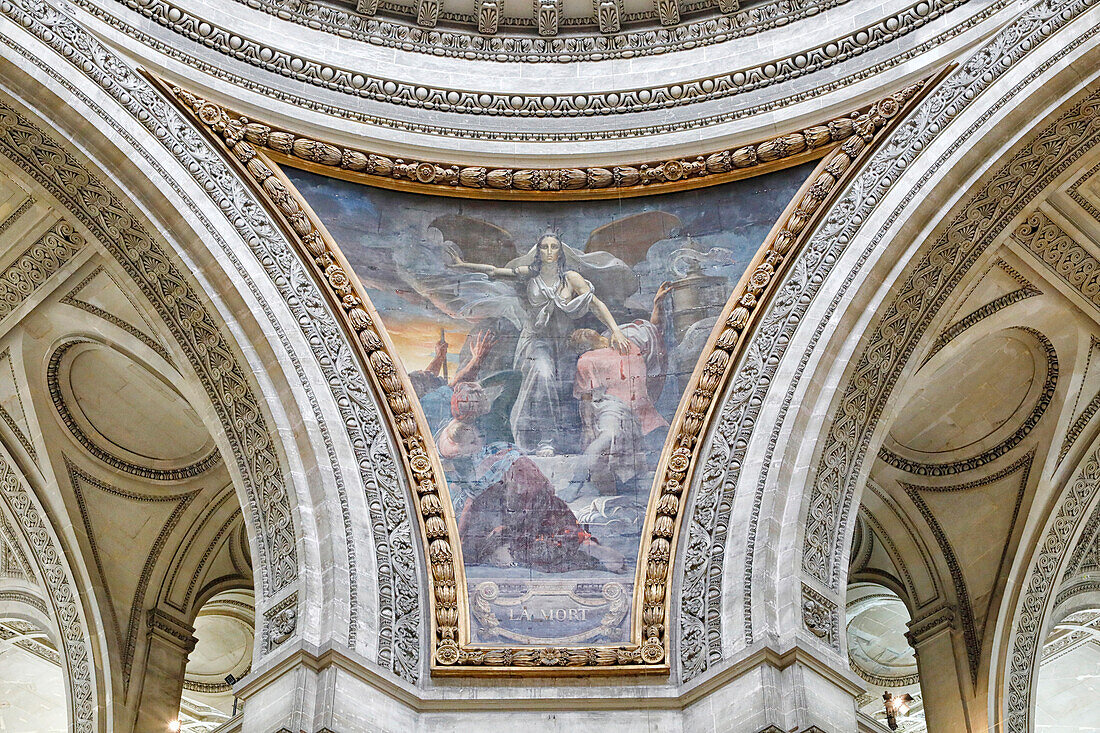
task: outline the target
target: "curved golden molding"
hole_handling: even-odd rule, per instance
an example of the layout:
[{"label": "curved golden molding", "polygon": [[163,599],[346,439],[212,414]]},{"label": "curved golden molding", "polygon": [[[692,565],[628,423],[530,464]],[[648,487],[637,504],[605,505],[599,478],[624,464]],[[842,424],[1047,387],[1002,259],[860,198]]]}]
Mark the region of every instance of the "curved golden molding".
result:
[{"label": "curved golden molding", "polygon": [[[875,147],[939,78],[929,76],[845,119],[846,137],[837,140],[791,202],[743,274],[702,354],[675,416],[659,463],[642,536],[632,610],[632,642],[624,644],[591,646],[476,646],[469,643],[469,610],[459,537],[439,459],[409,380],[369,298],[331,236],[258,140],[270,141],[270,135],[259,135],[251,122],[178,87],[169,87],[157,78],[152,80],[191,117],[256,191],[320,281],[323,292],[353,338],[393,432],[415,498],[428,562],[432,643],[431,671],[438,674],[466,674],[668,672],[672,565],[684,502],[719,395],[727,389],[733,368],[758,317],[796,253],[831,200]],[[668,190],[652,185],[645,192]]]},{"label": "curved golden molding", "polygon": [[[226,110],[227,123],[238,129],[242,140],[260,148],[276,163],[362,184],[417,193],[472,198],[504,199],[569,200],[634,197],[720,184],[792,166],[821,157],[831,147],[855,134],[857,122],[870,114],[873,104],[795,132],[734,148],[683,157],[625,165],[599,165],[571,168],[526,168],[467,166],[452,163],[398,158],[312,139]],[[198,98],[180,89],[181,101]]]}]

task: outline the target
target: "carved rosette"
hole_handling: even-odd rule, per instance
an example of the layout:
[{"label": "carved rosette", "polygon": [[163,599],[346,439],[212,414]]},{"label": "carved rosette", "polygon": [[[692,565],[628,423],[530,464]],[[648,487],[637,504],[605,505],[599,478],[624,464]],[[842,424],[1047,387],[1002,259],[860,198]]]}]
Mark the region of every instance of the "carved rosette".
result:
[{"label": "carved rosette", "polygon": [[[823,206],[887,126],[931,84],[927,78],[863,110],[802,131],[733,150],[639,166],[575,169],[491,169],[395,159],[300,137],[235,115],[185,90],[158,82],[219,144],[283,221],[358,343],[360,353],[384,405],[415,493],[427,556],[433,620],[433,671],[462,673],[495,670],[523,670],[565,673],[592,670],[634,672],[668,670],[671,569],[685,496],[718,395],[723,392],[755,316]],[[477,647],[466,643],[469,609],[456,526],[435,448],[415,411],[411,388],[398,366],[374,310],[332,239],[314,220],[306,204],[261,149],[324,166],[365,173],[364,182],[381,177],[435,186],[442,192],[459,186],[504,190],[565,192],[589,188],[630,188],[703,177],[758,166],[829,145],[833,145],[755,257],[729,303],[678,409],[657,474],[642,539],[633,607],[634,641],[630,644],[568,647]]]}]

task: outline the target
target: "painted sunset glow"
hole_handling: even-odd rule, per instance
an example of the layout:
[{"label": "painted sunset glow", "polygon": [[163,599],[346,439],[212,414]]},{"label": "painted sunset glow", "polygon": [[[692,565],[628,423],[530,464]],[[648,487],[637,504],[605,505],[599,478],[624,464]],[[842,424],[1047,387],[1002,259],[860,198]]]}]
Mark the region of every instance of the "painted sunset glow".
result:
[{"label": "painted sunset glow", "polygon": [[440,454],[459,531],[470,599],[471,641],[482,645],[615,643],[627,641],[638,548],[656,465],[680,398],[720,312],[745,267],[810,170],[808,165],[745,180],[687,192],[618,200],[571,202],[481,201],[417,195],[372,188],[292,170],[286,171],[337,241],[366,288],[408,372]]}]

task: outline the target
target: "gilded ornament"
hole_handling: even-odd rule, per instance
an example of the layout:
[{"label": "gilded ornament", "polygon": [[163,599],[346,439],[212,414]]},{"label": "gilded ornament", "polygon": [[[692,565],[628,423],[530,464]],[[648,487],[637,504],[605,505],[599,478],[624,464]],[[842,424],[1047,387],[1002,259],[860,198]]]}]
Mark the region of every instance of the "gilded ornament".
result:
[{"label": "gilded ornament", "polygon": [[435,659],[439,664],[447,666],[455,664],[459,658],[459,650],[457,644],[453,641],[444,641],[437,645],[435,653]]}]

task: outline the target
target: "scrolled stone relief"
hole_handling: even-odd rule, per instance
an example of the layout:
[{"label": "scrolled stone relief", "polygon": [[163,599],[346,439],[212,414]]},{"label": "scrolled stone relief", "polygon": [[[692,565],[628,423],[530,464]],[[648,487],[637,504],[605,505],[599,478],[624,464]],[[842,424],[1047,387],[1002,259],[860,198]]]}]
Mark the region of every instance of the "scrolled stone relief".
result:
[{"label": "scrolled stone relief", "polygon": [[[45,2],[0,8],[80,67],[81,72],[127,109],[191,174],[221,209],[241,215],[231,222],[259,260],[306,336],[342,412],[343,425],[352,441],[371,513],[370,529],[375,541],[379,620],[370,627],[377,630],[377,662],[406,680],[416,680],[420,672],[420,604],[415,545],[404,495],[387,437],[365,377],[348,354],[348,347],[320,294],[270,217],[199,133],[134,70],[65,14]],[[207,218],[204,209],[184,192],[163,169],[157,157],[134,143],[150,170],[157,171],[185,201],[193,215],[227,256],[263,307],[288,353],[294,353],[287,336],[275,320],[237,253]],[[348,644],[354,644],[361,626],[355,551],[351,543],[351,522],[342,474],[334,476],[348,544],[350,610]],[[337,463],[337,454],[311,382],[297,360],[293,364],[309,400],[331,461]],[[63,70],[24,53],[44,77],[61,86],[95,110],[98,104],[68,80]],[[133,141],[123,122],[103,114],[102,121],[122,139]],[[19,54],[23,50],[5,38],[0,38]]]},{"label": "scrolled stone relief", "polygon": [[835,603],[808,586],[804,584],[802,588],[802,618],[804,626],[815,636],[821,639],[830,646],[836,646],[839,641],[839,611]]},{"label": "scrolled stone relief", "polygon": [[297,594],[292,594],[285,599],[266,611],[264,615],[269,622],[267,626],[269,632],[265,640],[268,649],[282,644],[293,636],[297,628]]},{"label": "scrolled stone relief", "polygon": [[[980,48],[912,113],[911,117],[874,157],[843,198],[836,203],[819,231],[814,235],[749,344],[744,362],[733,379],[720,422],[716,427],[704,464],[708,467],[694,499],[687,542],[689,550],[681,599],[681,661],[686,679],[692,679],[723,658],[723,634],[720,613],[724,593],[736,592],[744,598],[743,633],[747,643],[753,640],[752,580],[754,558],[750,555],[744,571],[742,587],[735,592],[721,585],[724,552],[730,528],[730,513],[744,450],[755,427],[760,404],[771,383],[771,379],[810,301],[842,251],[851,243],[868,215],[897,180],[899,170],[915,159],[959,112],[1046,37],[1050,36],[1094,4],[1089,0],[1069,4],[1047,2],[1031,7],[988,44]],[[998,109],[1029,82],[1057,62],[1046,59],[955,142],[929,169],[926,180]],[[815,331],[786,396],[764,460],[766,467],[780,440],[779,430],[809,356],[824,330],[820,325]],[[750,548],[756,535],[762,498],[768,476],[766,469],[757,480],[752,512],[748,525]],[[1055,57],[1060,58],[1089,40],[1099,30],[1094,28],[1066,43]],[[882,236],[881,232],[871,237],[860,262],[867,262]],[[920,194],[920,184],[908,193],[893,217]],[[841,498],[829,511],[847,511],[848,507]],[[835,299],[828,309],[830,315],[839,305]]]},{"label": "scrolled stone relief", "polygon": [[9,315],[50,277],[58,271],[85,247],[86,240],[68,221],[61,219],[54,224],[12,262],[0,272],[0,319]]}]

